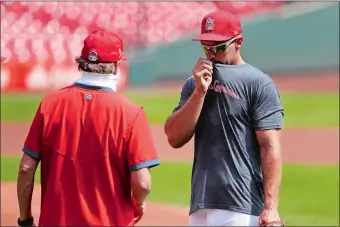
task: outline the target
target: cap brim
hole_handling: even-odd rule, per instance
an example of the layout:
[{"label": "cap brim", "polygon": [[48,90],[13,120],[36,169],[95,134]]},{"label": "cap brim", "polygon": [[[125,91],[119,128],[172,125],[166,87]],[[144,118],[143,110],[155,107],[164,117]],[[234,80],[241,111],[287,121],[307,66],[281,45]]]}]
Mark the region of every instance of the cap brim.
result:
[{"label": "cap brim", "polygon": [[226,41],[232,38],[232,37],[225,36],[211,33],[205,33],[198,35],[198,36],[191,40],[196,41]]}]

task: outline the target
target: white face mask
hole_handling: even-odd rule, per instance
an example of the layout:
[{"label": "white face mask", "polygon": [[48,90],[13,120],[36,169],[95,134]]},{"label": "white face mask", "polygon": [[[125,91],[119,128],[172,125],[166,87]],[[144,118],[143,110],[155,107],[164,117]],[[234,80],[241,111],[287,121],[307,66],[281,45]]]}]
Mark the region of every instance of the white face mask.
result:
[{"label": "white face mask", "polygon": [[116,74],[112,74],[112,78],[115,89],[114,89],[116,92],[117,85],[119,81],[120,75],[120,69],[119,66],[116,72]]},{"label": "white face mask", "polygon": [[116,74],[102,74],[85,72],[83,71],[81,75],[81,78],[77,81],[75,82],[79,83],[92,86],[108,87],[116,91],[120,76],[120,70],[118,67]]}]

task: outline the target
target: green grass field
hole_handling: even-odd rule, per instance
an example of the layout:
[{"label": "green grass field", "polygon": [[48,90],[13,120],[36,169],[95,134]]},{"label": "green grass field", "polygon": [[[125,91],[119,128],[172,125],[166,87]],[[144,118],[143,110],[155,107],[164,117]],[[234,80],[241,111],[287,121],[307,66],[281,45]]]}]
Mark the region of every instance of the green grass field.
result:
[{"label": "green grass field", "polygon": [[[331,226],[339,225],[339,177],[338,166],[314,166],[292,165],[284,165],[283,183],[281,189],[280,208],[280,212],[287,225],[294,226],[309,226],[326,225]],[[152,170],[153,183],[152,184],[152,192],[148,200],[150,201],[161,202],[174,205],[189,205],[190,191],[191,164],[187,163],[163,163]],[[1,162],[1,177],[2,181],[15,181],[19,162],[19,158],[15,157],[2,157]],[[39,182],[39,175],[37,173],[36,182]]]},{"label": "green grass field", "polygon": [[[339,97],[338,93],[283,93],[281,96],[285,112],[284,124],[288,127],[297,127],[301,126],[306,127],[338,127],[339,123]],[[178,103],[179,99],[179,93],[177,92],[170,93],[142,92],[129,92],[125,94],[137,103],[142,105],[145,107],[150,123],[155,124],[162,124]],[[42,96],[41,95],[23,94],[7,95],[9,94],[2,94],[1,99],[1,122],[30,122],[32,119]]]},{"label": "green grass field", "polygon": [[[325,225],[332,226],[339,225],[339,166],[317,166],[295,165],[284,165],[283,185],[281,189],[280,212],[287,225],[294,226],[308,226]],[[281,96],[285,112],[284,124],[288,127],[339,127],[339,98],[338,93],[291,93],[287,94],[283,93]],[[190,197],[190,186],[191,164],[185,163],[162,163],[160,166],[152,170],[153,180],[152,192],[149,198],[149,201],[161,202],[176,205],[188,205]],[[126,96],[145,107],[150,123],[155,124],[162,124],[177,104],[179,99],[179,93],[157,93],[150,91],[146,92],[127,92]],[[37,107],[41,99],[42,95],[24,94],[16,94],[14,95],[2,94],[1,99],[1,122],[31,122]],[[19,162],[18,157],[1,157],[1,181],[15,181]],[[39,182],[39,176],[38,174],[35,181]]]}]

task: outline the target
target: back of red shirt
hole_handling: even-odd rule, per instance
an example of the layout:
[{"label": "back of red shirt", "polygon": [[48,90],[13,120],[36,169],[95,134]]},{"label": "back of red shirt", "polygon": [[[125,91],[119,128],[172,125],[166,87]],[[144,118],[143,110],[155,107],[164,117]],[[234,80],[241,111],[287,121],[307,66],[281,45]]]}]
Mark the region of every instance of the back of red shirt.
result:
[{"label": "back of red shirt", "polygon": [[158,166],[159,162],[152,140],[150,129],[143,108],[131,102],[107,88],[90,86],[81,84],[74,84],[44,97],[38,109],[23,148],[24,152],[34,158],[41,161],[41,182],[42,192],[41,211],[39,226],[60,226],[64,225],[83,226],[125,226],[134,224],[133,218],[134,212],[131,200],[130,172],[141,168]]}]

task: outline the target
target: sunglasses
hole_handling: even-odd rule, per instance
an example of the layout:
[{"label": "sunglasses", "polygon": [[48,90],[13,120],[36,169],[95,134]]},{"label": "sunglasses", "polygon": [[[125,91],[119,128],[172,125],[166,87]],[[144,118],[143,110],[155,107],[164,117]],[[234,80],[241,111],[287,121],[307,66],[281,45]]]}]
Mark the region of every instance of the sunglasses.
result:
[{"label": "sunglasses", "polygon": [[207,53],[212,52],[210,53],[216,54],[225,52],[228,46],[232,44],[235,40],[239,38],[241,36],[237,36],[225,42],[217,44],[218,45],[208,46],[201,43],[202,47],[204,52]]}]

